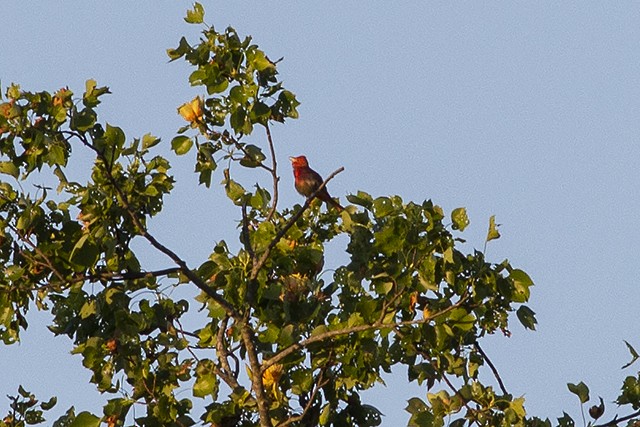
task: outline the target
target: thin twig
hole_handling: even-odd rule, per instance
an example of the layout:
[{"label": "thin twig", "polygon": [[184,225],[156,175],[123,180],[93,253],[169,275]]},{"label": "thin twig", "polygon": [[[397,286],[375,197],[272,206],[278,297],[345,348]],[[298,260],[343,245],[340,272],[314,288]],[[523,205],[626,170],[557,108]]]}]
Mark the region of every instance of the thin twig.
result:
[{"label": "thin twig", "polygon": [[245,249],[251,258],[252,262],[255,260],[255,254],[251,245],[248,220],[247,213],[246,201],[243,201],[242,208],[242,238]]},{"label": "thin twig", "polygon": [[273,142],[272,137],[268,123],[265,126],[269,147],[271,155],[272,165],[270,172],[271,172],[273,183],[273,197],[272,206],[265,220],[267,222],[271,221],[276,211],[279,196],[278,189],[279,178],[277,174],[277,161]]},{"label": "thin twig", "polygon": [[[17,228],[10,224],[6,224],[16,235],[18,239],[33,249],[38,256],[42,257],[44,262],[32,258],[33,261],[41,265],[48,267],[53,274],[62,282],[65,282],[66,280],[62,274],[56,268],[46,254],[43,253],[40,248],[27,237],[22,234]],[[21,251],[19,252],[24,256],[28,255],[25,252]]]},{"label": "thin twig", "polygon": [[343,166],[332,173],[307,199],[303,205],[286,223],[282,229],[280,229],[263,254],[253,265],[252,271],[250,276],[250,280],[254,280],[268,258],[273,249],[282,238],[309,207],[311,203],[320,192],[325,188],[326,184],[338,174],[344,170]]},{"label": "thin twig", "polygon": [[468,411],[473,412],[473,408],[471,408],[468,404],[469,402],[460,392],[450,381],[447,377],[445,373],[441,377],[444,381],[455,394],[456,395],[461,399],[463,404],[467,409]]},{"label": "thin twig", "polygon": [[599,424],[592,426],[595,427],[613,427],[618,425],[619,423],[630,420],[636,417],[640,416],[640,411],[636,412],[623,417],[617,418],[617,416],[613,419],[610,421],[603,424]]},{"label": "thin twig", "polygon": [[277,427],[284,427],[299,421],[303,419],[306,415],[310,409],[320,388],[321,388],[329,382],[329,379],[323,379],[325,369],[322,369],[319,374],[312,391],[308,401],[303,409],[301,414],[290,418],[282,423],[278,423]]},{"label": "thin twig", "polygon": [[478,342],[475,342],[474,345],[475,347],[489,366],[500,387],[500,388],[505,395],[509,394],[501,378],[497,369],[487,355],[480,346]]},{"label": "thin twig", "polygon": [[164,276],[181,272],[181,268],[177,267],[172,267],[161,270],[153,271],[127,272],[125,273],[115,272],[103,272],[101,273],[84,275],[73,279],[72,282],[81,281],[115,280],[131,280]]},{"label": "thin twig", "polygon": [[218,358],[222,367],[222,371],[228,375],[228,379],[227,384],[233,389],[240,387],[236,377],[232,373],[228,360],[229,353],[228,353],[224,336],[227,328],[229,317],[225,317],[222,321],[219,327],[217,335],[216,348]]}]

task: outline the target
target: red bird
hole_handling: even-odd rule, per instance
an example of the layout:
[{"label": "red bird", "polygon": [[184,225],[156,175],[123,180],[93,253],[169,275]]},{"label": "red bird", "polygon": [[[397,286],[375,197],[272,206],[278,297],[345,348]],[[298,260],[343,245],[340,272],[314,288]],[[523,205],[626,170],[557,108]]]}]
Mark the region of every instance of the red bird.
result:
[{"label": "red bird", "polygon": [[[300,194],[306,197],[310,196],[319,188],[323,181],[322,177],[315,171],[311,169],[305,156],[289,157],[292,164],[295,182],[295,188]],[[340,212],[344,209],[343,207],[330,196],[325,186],[316,196],[321,200],[334,207]]]}]

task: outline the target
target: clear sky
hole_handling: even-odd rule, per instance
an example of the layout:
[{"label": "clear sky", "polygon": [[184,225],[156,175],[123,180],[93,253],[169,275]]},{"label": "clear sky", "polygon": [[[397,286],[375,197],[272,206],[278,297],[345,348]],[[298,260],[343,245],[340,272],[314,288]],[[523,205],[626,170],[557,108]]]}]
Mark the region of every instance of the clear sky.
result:
[{"label": "clear sky", "polygon": [[[546,1],[528,2],[375,2],[337,1],[312,2],[204,1],[207,22],[221,29],[229,24],[252,39],[273,58],[285,57],[279,68],[284,83],[301,100],[300,119],[274,128],[282,175],[281,206],[302,202],[293,187],[286,156],[306,153],[312,166],[325,175],[343,165],[346,170],[330,183],[331,195],[340,197],[363,190],[375,195],[400,194],[406,201],[431,199],[447,211],[465,205],[472,223],[466,234],[469,250],[482,248],[490,214],[495,214],[503,237],[489,244],[488,257],[497,262],[505,258],[529,273],[536,283],[529,305],[538,313],[539,331],[524,331],[513,318],[513,337],[492,336],[484,346],[513,395],[525,395],[529,414],[556,418],[565,410],[579,418],[578,400],[568,392],[565,383],[583,381],[612,408],[623,378],[635,372],[619,370],[629,359],[623,339],[640,346],[637,317],[640,294],[640,178],[637,167],[640,156],[640,6],[633,2]],[[191,2],[158,0],[108,2],[63,0],[54,2],[4,2],[2,9],[2,47],[0,51],[0,78],[3,87],[14,81],[27,90],[55,90],[66,85],[79,94],[90,77],[112,89],[99,109],[101,120],[123,127],[129,139],[150,132],[169,142],[183,122],[175,108],[199,93],[188,85],[188,67],[181,62],[169,64],[164,49],[176,46],[181,35],[197,36],[198,29],[181,21]],[[106,397],[95,392],[79,356],[68,356],[72,344],[64,337],[53,338],[46,328],[48,313],[31,312],[31,325],[20,345],[0,348],[0,396],[15,392],[19,383],[43,398],[58,394],[60,407],[99,412]],[[237,246],[235,223],[239,215],[219,189],[197,188],[191,159],[169,156],[180,184],[167,200],[165,212],[151,226],[159,238],[195,265],[207,256],[216,241],[224,239]],[[426,396],[422,388],[405,386],[406,372],[398,371],[368,396],[385,414],[383,425],[402,425],[408,418],[403,409],[409,396]],[[149,251],[148,266],[166,267],[169,262]]]}]

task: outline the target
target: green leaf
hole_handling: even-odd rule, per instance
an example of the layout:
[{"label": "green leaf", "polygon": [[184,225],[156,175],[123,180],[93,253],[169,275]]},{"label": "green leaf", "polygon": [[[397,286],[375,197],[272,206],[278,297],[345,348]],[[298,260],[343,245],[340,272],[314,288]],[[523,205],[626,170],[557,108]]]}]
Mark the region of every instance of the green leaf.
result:
[{"label": "green leaf", "polygon": [[92,267],[97,260],[99,254],[97,246],[88,240],[90,235],[85,233],[78,241],[72,250],[70,257],[73,262],[83,267]]},{"label": "green leaf", "polygon": [[179,46],[175,49],[167,49],[167,54],[170,58],[171,62],[183,56],[190,52],[192,48],[187,41],[185,37],[180,38]]},{"label": "green leaf", "polygon": [[182,135],[173,138],[171,144],[172,150],[178,155],[183,155],[189,152],[189,151],[193,145],[193,140],[189,137]]},{"label": "green leaf", "polygon": [[69,427],[97,427],[101,424],[101,419],[97,416],[86,411],[82,411],[84,412],[79,413],[70,425]]},{"label": "green leaf", "polygon": [[428,406],[427,405],[422,399],[416,397],[408,399],[408,404],[404,409],[408,412],[412,414],[416,414],[422,412],[424,412],[428,410]]},{"label": "green leaf", "polygon": [[78,130],[83,132],[88,130],[92,128],[96,122],[97,118],[95,111],[90,108],[84,108],[84,109],[72,115],[71,120],[70,127],[74,130]]},{"label": "green leaf", "polygon": [[509,276],[513,282],[515,290],[513,297],[513,300],[520,303],[525,302],[529,299],[530,293],[529,289],[533,284],[533,282],[526,272],[519,269],[515,269],[510,272]]},{"label": "green leaf", "polygon": [[119,151],[124,144],[126,138],[124,131],[120,127],[114,126],[107,124],[106,129],[103,136],[105,148],[111,151],[115,149],[117,154],[119,155]]},{"label": "green leaf", "polygon": [[6,174],[11,176],[17,179],[19,175],[19,169],[15,164],[15,163],[7,161],[1,161],[0,164],[0,173]]},{"label": "green leaf", "polygon": [[156,145],[160,142],[161,142],[161,139],[152,135],[148,133],[143,136],[142,141],[142,148],[144,149],[148,149]]},{"label": "green leaf", "polygon": [[640,356],[636,350],[625,340],[626,341],[624,341],[632,357],[632,360],[623,366],[621,369],[624,369],[630,366],[640,358]]},{"label": "green leaf", "polygon": [[516,313],[519,320],[524,327],[531,330],[535,330],[535,325],[538,323],[535,317],[535,313],[528,307],[523,305],[519,307]]},{"label": "green leaf", "polygon": [[188,23],[195,24],[199,24],[203,23],[204,13],[204,8],[200,3],[196,2],[193,10],[187,10],[187,14],[184,20]]},{"label": "green leaf", "polygon": [[569,415],[565,412],[563,412],[563,416],[559,418],[558,419],[558,427],[575,427],[575,422],[570,415]]},{"label": "green leaf", "polygon": [[453,228],[457,230],[463,231],[468,226],[470,222],[468,218],[466,210],[464,207],[460,207],[453,210],[451,214],[451,218],[453,223]]},{"label": "green leaf", "polygon": [[578,396],[581,403],[585,403],[589,401],[589,390],[587,386],[584,382],[579,382],[581,383],[575,384],[569,383],[567,384],[569,391]]},{"label": "green leaf", "polygon": [[322,409],[318,420],[319,425],[324,426],[328,425],[329,419],[332,411],[331,410],[331,405],[327,402]]},{"label": "green leaf", "polygon": [[196,369],[196,380],[193,387],[193,396],[202,398],[209,395],[212,395],[213,399],[216,399],[218,388],[218,381],[216,376],[214,373],[214,366],[212,361],[208,359],[203,359],[198,362]]},{"label": "green leaf", "polygon": [[240,160],[240,165],[251,168],[258,167],[266,158],[261,149],[254,145],[249,144],[244,147],[245,156]]},{"label": "green leaf", "polygon": [[346,197],[349,202],[353,204],[361,206],[367,209],[371,209],[373,202],[373,198],[368,194],[359,190],[356,195],[347,195]]},{"label": "green leaf", "polygon": [[81,319],[85,319],[90,316],[97,313],[97,307],[95,299],[84,303],[79,313]]},{"label": "green leaf", "polygon": [[18,389],[18,393],[23,397],[25,398],[29,398],[31,395],[31,393],[26,390],[21,386],[23,385],[19,385]]},{"label": "green leaf", "polygon": [[99,97],[106,93],[110,93],[108,87],[97,87],[97,82],[92,79],[88,79],[85,84],[85,92],[83,96],[83,104],[88,108],[92,108],[100,104]]},{"label": "green leaf", "polygon": [[52,166],[55,165],[63,165],[66,163],[65,148],[61,143],[52,142],[49,147],[49,150],[47,158],[47,163]]},{"label": "green leaf", "polygon": [[474,315],[468,312],[463,308],[455,308],[451,313],[449,317],[453,322],[452,326],[454,326],[459,329],[463,331],[468,331],[473,329],[476,320]]},{"label": "green leaf", "polygon": [[54,395],[48,402],[45,402],[41,403],[41,408],[44,410],[49,410],[53,408],[56,404],[57,403],[57,399]]},{"label": "green leaf", "polygon": [[379,197],[373,201],[373,213],[377,218],[381,218],[389,214],[394,210],[392,201],[387,197]]},{"label": "green leaf", "polygon": [[265,104],[261,102],[256,102],[252,107],[251,111],[250,116],[252,123],[260,123],[264,124],[271,114],[271,109]]},{"label": "green leaf", "polygon": [[631,404],[635,410],[640,407],[640,382],[637,377],[632,376],[628,376],[624,380],[621,393],[618,397],[616,401],[617,405],[622,405]]},{"label": "green leaf", "polygon": [[246,191],[240,184],[233,180],[229,179],[227,182],[226,180],[225,189],[228,197],[235,203],[239,203],[239,199],[244,195]]},{"label": "green leaf", "polygon": [[487,235],[486,242],[500,238],[500,234],[496,228],[500,225],[495,223],[495,214],[490,217],[488,233]]}]

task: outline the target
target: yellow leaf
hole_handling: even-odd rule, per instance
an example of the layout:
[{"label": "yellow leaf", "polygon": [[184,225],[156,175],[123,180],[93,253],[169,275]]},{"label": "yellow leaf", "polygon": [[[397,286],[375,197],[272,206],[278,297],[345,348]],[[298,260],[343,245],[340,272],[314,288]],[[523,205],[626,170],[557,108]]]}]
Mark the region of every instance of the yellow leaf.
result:
[{"label": "yellow leaf", "polygon": [[270,389],[276,384],[277,384],[281,377],[283,372],[283,364],[275,364],[268,367],[263,374],[263,384],[266,389]]},{"label": "yellow leaf", "polygon": [[192,123],[197,122],[201,122],[203,115],[203,103],[202,99],[198,96],[191,101],[182,105],[178,109],[178,113],[187,121]]}]

